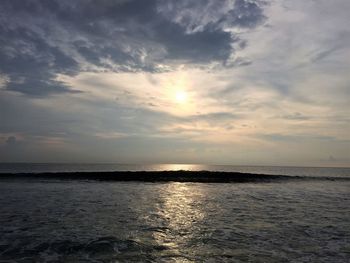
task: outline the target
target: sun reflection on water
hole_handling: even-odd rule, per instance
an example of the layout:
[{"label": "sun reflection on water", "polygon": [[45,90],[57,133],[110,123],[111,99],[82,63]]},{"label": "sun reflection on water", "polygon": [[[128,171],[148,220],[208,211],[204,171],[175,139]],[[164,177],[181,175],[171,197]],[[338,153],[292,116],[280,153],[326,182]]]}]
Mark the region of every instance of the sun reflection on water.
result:
[{"label": "sun reflection on water", "polygon": [[176,171],[183,170],[194,171],[205,170],[206,168],[206,166],[205,165],[195,164],[159,164],[158,170],[163,171]]},{"label": "sun reflection on water", "polygon": [[165,245],[172,248],[172,252],[182,254],[176,249],[179,247],[186,247],[190,246],[191,242],[194,238],[194,233],[198,233],[197,229],[204,224],[200,223],[205,220],[206,214],[202,208],[204,207],[203,202],[204,193],[200,186],[196,187],[192,184],[184,183],[168,183],[165,187],[165,191],[162,192],[162,203],[158,210],[158,215],[162,220],[166,229],[166,232],[154,232],[153,235],[154,240],[160,245]]}]

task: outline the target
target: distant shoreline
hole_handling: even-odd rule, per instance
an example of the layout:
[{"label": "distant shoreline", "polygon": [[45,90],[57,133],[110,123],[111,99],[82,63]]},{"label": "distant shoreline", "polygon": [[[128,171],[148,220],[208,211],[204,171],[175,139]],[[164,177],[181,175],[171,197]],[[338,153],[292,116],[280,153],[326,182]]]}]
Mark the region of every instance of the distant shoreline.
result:
[{"label": "distant shoreline", "polygon": [[250,173],[232,172],[198,171],[189,171],[181,170],[179,171],[125,171],[103,172],[54,172],[32,173],[0,173],[0,179],[41,179],[80,180],[116,181],[129,181],[152,182],[195,182],[210,183],[253,182],[268,182],[284,180],[344,180],[348,181],[350,178],[342,177],[316,177],[296,176],[278,175],[260,174]]}]

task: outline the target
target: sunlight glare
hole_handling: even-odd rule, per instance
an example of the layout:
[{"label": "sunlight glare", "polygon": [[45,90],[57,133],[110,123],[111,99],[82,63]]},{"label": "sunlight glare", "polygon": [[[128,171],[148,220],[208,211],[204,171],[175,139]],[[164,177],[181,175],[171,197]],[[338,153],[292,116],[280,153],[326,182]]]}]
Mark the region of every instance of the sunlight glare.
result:
[{"label": "sunlight glare", "polygon": [[187,97],[188,97],[186,92],[182,90],[180,90],[176,92],[175,97],[176,101],[179,103],[185,103],[187,101]]}]

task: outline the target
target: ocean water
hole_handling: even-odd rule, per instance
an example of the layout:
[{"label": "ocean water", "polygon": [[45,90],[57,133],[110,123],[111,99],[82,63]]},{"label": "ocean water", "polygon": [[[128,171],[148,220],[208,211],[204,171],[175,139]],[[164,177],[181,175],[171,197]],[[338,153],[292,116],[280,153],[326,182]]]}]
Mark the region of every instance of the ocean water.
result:
[{"label": "ocean water", "polygon": [[0,262],[349,262],[350,256],[350,181],[336,178],[347,176],[346,172],[323,172],[320,176],[334,176],[334,180],[290,180],[249,183],[180,183],[108,182],[88,180],[75,180],[39,179],[35,180],[19,179],[0,179]]}]

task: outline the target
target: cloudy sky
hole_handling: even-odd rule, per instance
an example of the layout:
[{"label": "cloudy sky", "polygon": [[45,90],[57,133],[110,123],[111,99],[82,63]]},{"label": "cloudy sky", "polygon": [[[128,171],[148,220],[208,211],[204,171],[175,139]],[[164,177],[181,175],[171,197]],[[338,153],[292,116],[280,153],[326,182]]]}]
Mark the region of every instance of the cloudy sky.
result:
[{"label": "cloudy sky", "polygon": [[330,166],[350,166],[350,0],[344,0],[146,0],[0,0],[0,162],[83,162],[156,163],[193,163]]}]

